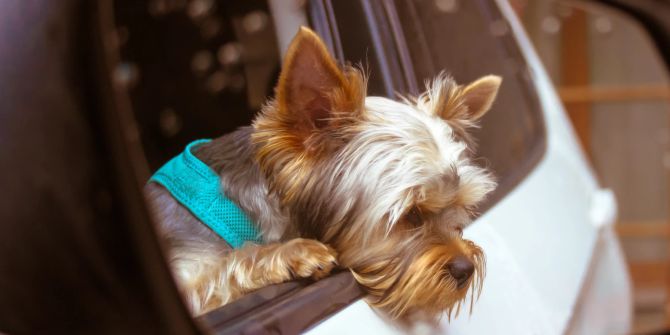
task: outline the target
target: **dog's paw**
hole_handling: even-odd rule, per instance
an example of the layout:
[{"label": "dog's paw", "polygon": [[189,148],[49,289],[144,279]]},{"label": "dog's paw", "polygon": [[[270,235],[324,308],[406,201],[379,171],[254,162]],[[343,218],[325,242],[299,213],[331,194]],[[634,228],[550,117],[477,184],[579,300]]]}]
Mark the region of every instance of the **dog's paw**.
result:
[{"label": "dog's paw", "polygon": [[282,247],[282,253],[291,274],[296,278],[310,278],[317,280],[327,276],[337,265],[337,252],[328,246],[318,241],[309,239],[296,238],[285,243]]}]

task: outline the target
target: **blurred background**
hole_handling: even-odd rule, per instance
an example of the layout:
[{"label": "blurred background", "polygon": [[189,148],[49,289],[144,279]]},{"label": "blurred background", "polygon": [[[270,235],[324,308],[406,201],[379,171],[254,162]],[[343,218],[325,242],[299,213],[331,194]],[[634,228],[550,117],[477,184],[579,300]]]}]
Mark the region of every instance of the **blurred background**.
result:
[{"label": "blurred background", "polygon": [[[512,0],[511,3],[524,26],[558,91],[584,149],[603,186],[614,190],[618,203],[618,220],[615,227],[623,246],[634,289],[634,333],[644,333],[670,329],[670,253],[668,247],[670,236],[669,212],[670,126],[670,81],[660,53],[668,50],[659,50],[641,25],[630,17],[610,8],[587,1],[523,0]],[[638,4],[644,6],[653,5],[653,1]],[[668,10],[659,6],[656,11]]]}]

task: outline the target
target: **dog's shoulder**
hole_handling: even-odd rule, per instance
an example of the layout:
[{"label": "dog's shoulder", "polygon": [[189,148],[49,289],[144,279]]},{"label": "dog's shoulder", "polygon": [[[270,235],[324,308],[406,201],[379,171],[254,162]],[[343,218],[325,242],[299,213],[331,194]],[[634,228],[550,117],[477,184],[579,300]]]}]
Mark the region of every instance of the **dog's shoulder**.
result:
[{"label": "dog's shoulder", "polygon": [[160,236],[165,239],[167,243],[173,246],[185,240],[197,240],[204,243],[221,244],[227,245],[219,236],[204,225],[187,209],[183,206],[171,195],[169,191],[162,186],[155,183],[151,182],[144,186],[144,194],[147,201],[150,212],[155,223]]}]

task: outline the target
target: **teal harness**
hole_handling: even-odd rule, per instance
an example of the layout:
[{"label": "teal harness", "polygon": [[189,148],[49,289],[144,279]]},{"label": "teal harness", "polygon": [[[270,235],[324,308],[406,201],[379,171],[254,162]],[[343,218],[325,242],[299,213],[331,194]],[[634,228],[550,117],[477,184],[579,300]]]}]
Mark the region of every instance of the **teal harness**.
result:
[{"label": "teal harness", "polygon": [[256,227],[248,216],[232,201],[224,193],[219,176],[207,165],[192,154],[192,149],[201,144],[209,142],[211,140],[198,140],[189,144],[183,152],[169,161],[163,166],[151,177],[150,182],[155,182],[165,187],[177,201],[187,208],[191,213],[210,228],[234,248],[239,248],[247,241],[261,243],[260,235]]}]

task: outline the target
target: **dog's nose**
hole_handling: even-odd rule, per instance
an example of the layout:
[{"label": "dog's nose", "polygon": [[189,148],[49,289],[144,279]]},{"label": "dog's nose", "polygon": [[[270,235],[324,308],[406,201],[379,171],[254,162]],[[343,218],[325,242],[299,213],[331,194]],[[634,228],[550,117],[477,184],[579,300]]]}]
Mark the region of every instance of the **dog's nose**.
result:
[{"label": "dog's nose", "polygon": [[456,281],[459,289],[463,287],[467,282],[472,275],[474,271],[474,265],[469,259],[464,256],[457,256],[448,263],[447,264],[447,269],[449,273]]}]

